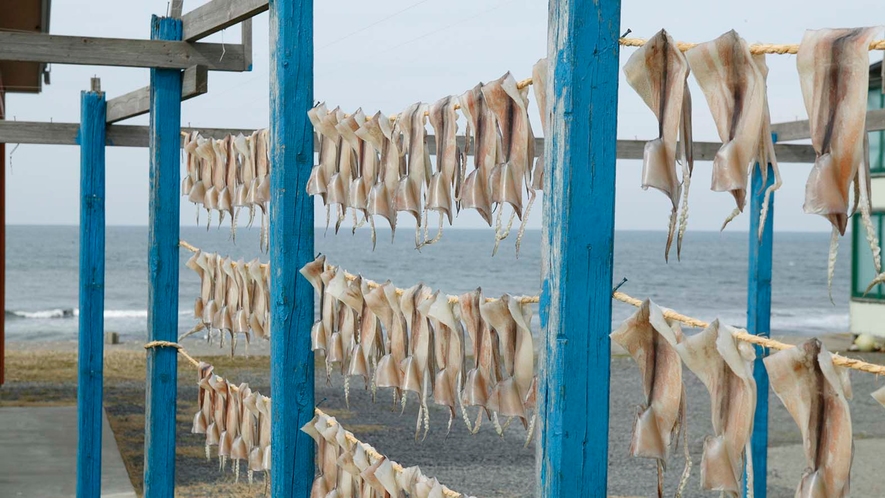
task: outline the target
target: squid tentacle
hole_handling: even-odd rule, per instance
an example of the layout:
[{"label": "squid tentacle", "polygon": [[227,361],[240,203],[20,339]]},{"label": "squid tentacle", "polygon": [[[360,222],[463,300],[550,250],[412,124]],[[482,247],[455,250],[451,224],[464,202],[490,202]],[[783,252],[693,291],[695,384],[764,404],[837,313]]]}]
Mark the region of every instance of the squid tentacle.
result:
[{"label": "squid tentacle", "polygon": [[834,226],[832,229],[831,237],[828,260],[828,269],[827,284],[828,292],[831,303],[835,305],[832,294],[832,283],[835,271],[835,266],[839,243],[839,232],[838,228]]}]

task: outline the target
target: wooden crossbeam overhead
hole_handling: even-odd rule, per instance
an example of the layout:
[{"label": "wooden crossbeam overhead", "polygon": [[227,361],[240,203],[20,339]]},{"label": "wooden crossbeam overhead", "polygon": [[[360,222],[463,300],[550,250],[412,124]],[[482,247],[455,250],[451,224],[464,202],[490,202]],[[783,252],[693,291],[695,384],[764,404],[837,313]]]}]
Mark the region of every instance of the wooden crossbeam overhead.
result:
[{"label": "wooden crossbeam overhead", "polygon": [[232,71],[239,72],[245,70],[244,45],[207,43],[190,43],[182,41],[144,40],[54,35],[38,33],[0,31],[0,60],[83,65],[183,69],[198,65],[206,66],[209,71]]},{"label": "wooden crossbeam overhead", "polygon": [[[771,132],[777,135],[777,142],[793,141],[811,138],[809,120],[797,120],[797,121],[777,123],[771,125]],[[872,110],[867,112],[866,123],[866,131],[876,131],[885,130],[885,109]]]},{"label": "wooden crossbeam overhead", "polygon": [[[150,100],[150,87],[147,86],[107,101],[107,123],[110,124],[148,113]],[[204,66],[193,66],[183,71],[182,90],[182,101],[207,93],[208,89],[208,69]]]},{"label": "wooden crossbeam overhead", "polygon": [[[56,123],[0,121],[0,143],[77,145],[78,123]],[[148,147],[148,126],[122,125],[107,126],[107,145],[127,147]],[[787,144],[775,144],[775,152],[780,163],[813,163],[816,155],[811,145]],[[642,160],[646,141],[639,140],[617,140],[617,158],[624,160]],[[184,132],[198,131],[203,137],[220,139],[230,134],[252,134],[253,129],[197,128],[182,128]],[[694,142],[694,156],[696,161],[712,161],[721,144],[712,142]],[[427,146],[430,154],[436,154],[435,136],[427,135]],[[535,153],[537,157],[544,148],[544,139],[539,137],[535,139]],[[458,136],[459,147],[464,147],[465,140],[464,136]]]},{"label": "wooden crossbeam overhead", "polygon": [[268,0],[214,0],[183,15],[182,19],[183,27],[183,40],[190,42],[198,40],[260,14],[268,10],[269,6]]}]

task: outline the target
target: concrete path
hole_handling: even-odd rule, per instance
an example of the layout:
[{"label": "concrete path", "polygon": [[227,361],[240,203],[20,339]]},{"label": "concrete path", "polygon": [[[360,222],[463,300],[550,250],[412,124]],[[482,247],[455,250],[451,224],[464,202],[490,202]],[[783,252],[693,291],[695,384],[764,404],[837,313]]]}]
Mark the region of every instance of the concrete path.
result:
[{"label": "concrete path", "polygon": [[[0,407],[0,484],[0,497],[73,497],[76,493],[77,407]],[[106,417],[103,418],[102,455],[102,497],[113,498],[136,498],[135,494]]]}]

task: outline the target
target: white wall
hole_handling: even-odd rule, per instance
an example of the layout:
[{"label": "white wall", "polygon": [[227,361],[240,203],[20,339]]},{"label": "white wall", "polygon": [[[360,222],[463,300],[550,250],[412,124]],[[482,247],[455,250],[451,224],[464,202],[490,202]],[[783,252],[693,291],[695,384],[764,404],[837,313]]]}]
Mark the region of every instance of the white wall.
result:
[{"label": "white wall", "polygon": [[885,209],[885,176],[871,179],[871,203],[872,209],[877,210]]},{"label": "white wall", "polygon": [[850,329],[851,333],[856,334],[866,333],[881,337],[885,337],[885,303],[881,303],[861,302],[852,300],[850,303]]}]

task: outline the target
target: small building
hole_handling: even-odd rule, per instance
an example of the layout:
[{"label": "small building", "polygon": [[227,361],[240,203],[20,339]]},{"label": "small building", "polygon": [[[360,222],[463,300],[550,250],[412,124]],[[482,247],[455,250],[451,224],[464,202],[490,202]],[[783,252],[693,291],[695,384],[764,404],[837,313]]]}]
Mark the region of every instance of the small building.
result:
[{"label": "small building", "polygon": [[[850,310],[850,331],[854,334],[871,334],[885,338],[885,285],[878,285],[869,292],[865,293],[866,288],[876,274],[864,228],[859,213],[854,215],[852,223],[852,268]],[[885,131],[869,132],[870,154],[872,220],[881,246],[885,230]],[[868,110],[885,109],[885,96],[882,77],[882,61],[870,66],[870,83],[868,97]]]},{"label": "small building", "polygon": [[[1,0],[0,5],[0,30],[23,32],[49,33],[50,0]],[[5,97],[7,93],[39,93],[44,83],[49,84],[49,73],[45,64],[32,62],[0,61],[0,120],[5,119]],[[5,191],[6,187],[5,144],[0,143],[0,260],[5,261]],[[4,365],[5,319],[0,322],[0,386],[4,380]],[[5,311],[5,264],[0,264],[0,303]]]}]

